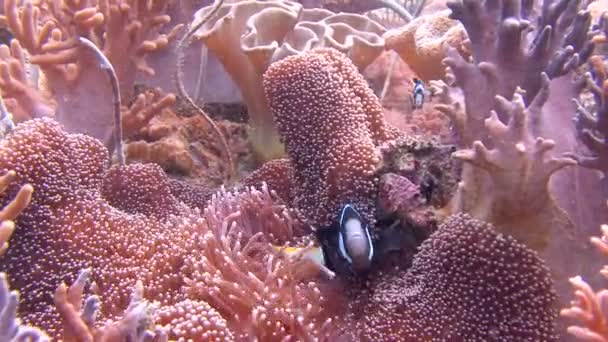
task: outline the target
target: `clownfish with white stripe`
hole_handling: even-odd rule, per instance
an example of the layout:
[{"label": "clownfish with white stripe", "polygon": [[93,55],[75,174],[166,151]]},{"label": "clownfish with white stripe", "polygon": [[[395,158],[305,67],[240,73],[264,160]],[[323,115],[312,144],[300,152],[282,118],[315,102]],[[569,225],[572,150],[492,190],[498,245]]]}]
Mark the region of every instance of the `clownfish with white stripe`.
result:
[{"label": "clownfish with white stripe", "polygon": [[363,274],[370,270],[374,256],[374,245],[369,231],[369,227],[354,206],[350,204],[346,204],[341,211],[337,223],[327,228],[317,230],[317,237],[321,244],[325,262],[328,268],[337,273],[346,273]]},{"label": "clownfish with white stripe", "polygon": [[272,246],[275,250],[287,256],[301,256],[312,261],[319,266],[320,270],[332,279],[336,273],[343,274],[363,274],[370,270],[374,256],[374,247],[368,226],[355,208],[350,204],[346,204],[341,211],[337,222],[329,227],[315,230],[321,246],[317,247],[310,246],[304,247],[286,247]]}]

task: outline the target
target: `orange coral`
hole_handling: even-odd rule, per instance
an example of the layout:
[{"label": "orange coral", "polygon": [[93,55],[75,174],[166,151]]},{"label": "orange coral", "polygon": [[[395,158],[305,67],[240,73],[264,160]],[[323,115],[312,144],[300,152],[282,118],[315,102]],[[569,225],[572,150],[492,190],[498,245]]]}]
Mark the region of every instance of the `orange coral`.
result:
[{"label": "orange coral", "polygon": [[[36,3],[19,4],[14,0],[4,2],[5,21],[16,39],[12,41],[10,52],[6,49],[0,55],[4,62],[3,80],[0,84],[4,96],[9,96],[18,103],[14,106],[18,116],[37,117],[53,114],[71,132],[85,133],[103,141],[106,146],[112,146],[110,142],[114,125],[112,102],[107,100],[112,96],[111,87],[104,83],[106,76],[91,53],[79,43],[79,37],[92,41],[110,61],[117,73],[122,98],[125,103],[131,101],[135,77],[138,72],[153,74],[153,70],[146,64],[145,57],[166,47],[179,31],[179,25],[167,34],[159,34],[160,28],[171,19],[164,13],[167,3],[162,0],[149,2],[137,0],[97,1],[72,2],[68,1],[43,1]],[[29,53],[29,62],[40,67],[41,74],[39,83],[44,83],[45,88],[37,91],[37,84],[28,85],[20,69],[24,68],[23,58],[24,52],[21,47]],[[50,96],[55,105],[50,106]],[[45,90],[49,93],[42,95]]]},{"label": "orange coral", "polygon": [[448,46],[455,48],[460,54],[468,58],[471,54],[467,35],[463,26],[455,20],[449,18],[449,13],[443,11],[430,15],[421,16],[399,29],[387,32],[385,36],[387,47],[396,51],[399,55],[412,69],[419,77],[425,81],[440,79],[445,76],[445,68],[441,67],[442,61],[446,56],[446,50]]},{"label": "orange coral", "polygon": [[[14,223],[13,221],[30,203],[33,191],[33,187],[27,183],[21,187],[14,199],[7,204],[0,212],[0,256],[4,253],[8,247],[8,241],[14,229]],[[0,194],[3,193],[16,178],[16,171],[9,171],[0,177]]]},{"label": "orange coral", "polygon": [[[578,320],[581,325],[573,325],[567,328],[567,332],[582,340],[601,342],[608,341],[608,290],[605,289],[595,292],[592,287],[579,276],[577,276],[569,279],[575,290],[575,295],[576,299],[571,302],[571,307],[561,310],[562,316]],[[602,233],[602,237],[591,237],[591,242],[602,255],[608,256],[608,225],[602,225],[601,229]],[[608,266],[605,266],[600,272],[604,277],[608,278]]]}]

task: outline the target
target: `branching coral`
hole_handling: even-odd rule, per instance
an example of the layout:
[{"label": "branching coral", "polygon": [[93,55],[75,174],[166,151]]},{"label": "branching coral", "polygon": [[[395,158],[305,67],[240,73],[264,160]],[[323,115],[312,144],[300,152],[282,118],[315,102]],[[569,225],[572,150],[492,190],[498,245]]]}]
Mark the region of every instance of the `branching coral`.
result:
[{"label": "branching coral", "polygon": [[[213,184],[221,183],[229,172],[230,165],[224,156],[224,149],[210,128],[205,119],[198,115],[184,116],[177,113],[178,108],[174,107],[175,95],[164,95],[157,89],[149,89],[139,95],[129,111],[123,113],[123,124],[129,137],[126,147],[127,159],[132,162],[149,163],[157,163],[168,173],[199,179]],[[229,147],[233,155],[241,157],[247,149],[245,136],[246,132],[244,125],[227,121],[218,122],[219,128],[228,139]]]},{"label": "branching coral", "polygon": [[[457,151],[453,156],[468,163],[473,168],[465,168],[459,191],[455,198],[453,211],[462,211],[470,213],[477,218],[493,223],[502,232],[508,233],[537,250],[543,249],[550,229],[569,227],[571,223],[565,214],[555,204],[549,192],[548,185],[551,176],[557,171],[576,162],[570,158],[547,157],[547,153],[556,145],[553,141],[534,137],[529,130],[531,123],[538,115],[548,95],[548,80],[545,75],[545,86],[526,109],[521,95],[516,94],[512,102],[497,96],[497,108],[485,122],[493,148],[489,150],[482,141],[474,141],[472,149]],[[508,125],[503,124],[498,117],[508,118]]]},{"label": "branching coral", "polygon": [[465,214],[458,214],[446,220],[420,247],[409,270],[382,274],[370,281],[366,287],[351,289],[351,299],[347,316],[361,339],[367,341],[388,340],[419,341],[423,340],[466,341],[513,340],[520,341],[556,341],[555,329],[557,315],[556,298],[549,270],[537,254],[507,235],[496,233],[491,225],[473,219]]},{"label": "branching coral", "polygon": [[[72,341],[100,342],[107,341],[140,341],[151,340],[155,333],[148,329],[153,328],[153,316],[154,306],[143,299],[143,286],[141,282],[137,282],[132,294],[131,300],[123,316],[120,320],[105,325],[101,327],[96,326],[96,317],[100,299],[93,294],[84,301],[84,308],[82,298],[86,284],[90,276],[90,270],[85,270],[80,272],[73,284],[69,288],[64,284],[59,285],[55,293],[54,301],[63,323],[63,341]],[[160,338],[163,332],[159,332]]]},{"label": "branching coral", "polygon": [[[450,106],[437,106],[450,117],[463,116],[459,121],[466,122],[465,126],[456,125],[462,146],[470,146],[474,140],[483,140],[487,138],[483,123],[496,104],[492,101],[497,94],[509,100],[520,86],[524,90],[524,102],[528,105],[541,89],[543,83],[541,73],[545,72],[550,80],[564,75],[588,59],[594,46],[587,35],[590,24],[590,16],[588,11],[578,11],[579,1],[544,1],[537,25],[533,28],[529,21],[534,1],[464,1],[453,2],[448,5],[452,11],[450,17],[460,21],[464,26],[471,43],[472,63],[465,60],[452,49],[448,49],[448,57],[444,62],[455,76],[453,84],[462,89],[464,96],[464,107],[460,114],[454,112]],[[509,118],[499,117],[505,123]]]},{"label": "branching coral", "polygon": [[[14,223],[13,221],[30,203],[33,191],[33,186],[26,184],[19,189],[15,198],[6,205],[0,212],[0,256],[5,252],[8,247],[8,241],[14,229]],[[16,178],[16,172],[11,170],[7,172],[2,176],[0,178],[0,194],[6,191],[9,186]]]},{"label": "branching coral", "polygon": [[381,105],[351,62],[337,50],[321,48],[301,55],[289,57],[273,64],[264,75],[264,87],[280,133],[292,163],[294,171],[292,184],[297,184],[293,205],[315,224],[325,226],[332,222],[343,205],[351,202],[371,224],[374,220],[376,181],[374,173],[380,162],[380,156],[376,146],[396,136],[383,121]]},{"label": "branching coral", "polygon": [[607,71],[601,56],[593,56],[589,61],[591,72],[585,74],[584,78],[585,86],[593,96],[595,106],[595,110],[591,110],[587,108],[578,100],[574,100],[577,106],[577,128],[582,141],[588,149],[592,152],[592,156],[573,155],[581,166],[599,170],[604,172],[608,172],[608,147],[606,144],[606,137],[608,133],[608,78]]},{"label": "branching coral", "polygon": [[[100,81],[105,79],[104,73],[98,68],[94,58],[79,43],[79,37],[84,37],[94,42],[110,61],[117,71],[122,97],[126,103],[131,100],[135,76],[138,71],[150,74],[154,72],[145,62],[146,55],[164,48],[178,32],[179,26],[167,35],[158,33],[160,28],[171,19],[164,14],[166,3],[162,1],[153,2],[131,1],[91,2],[62,2],[44,1],[36,5],[29,3],[19,6],[16,1],[6,1],[4,5],[5,20],[17,39],[12,44],[13,59],[22,60],[21,46],[28,51],[31,63],[39,65],[48,87],[56,102],[55,115],[71,132],[87,133],[106,142],[112,134],[112,104],[106,101],[111,95],[110,86],[100,86]],[[13,69],[11,79],[19,82],[23,91],[11,94],[11,82],[7,83],[3,90],[4,95],[14,96],[22,108],[35,110],[31,115],[40,116],[49,112],[48,107],[32,89],[24,86],[17,69]],[[3,60],[14,67],[18,64],[4,53]]]},{"label": "branching coral", "polygon": [[[353,14],[336,14],[323,10],[305,10],[297,3],[289,1],[256,1],[252,0],[223,5],[217,18],[204,26],[195,34],[220,60],[240,89],[248,109],[251,128],[250,137],[257,160],[265,161],[282,155],[282,149],[269,107],[262,89],[262,75],[270,63],[286,56],[306,51],[318,46],[330,46],[349,54],[361,69],[373,61],[383,50],[385,44],[380,36],[384,30],[380,25],[362,16]],[[206,15],[210,7],[199,10],[195,15],[195,22]]]},{"label": "branching coral", "polygon": [[5,45],[0,46],[0,86],[3,98],[7,99],[7,106],[9,110],[13,115],[15,121],[20,122],[35,117],[41,117],[53,115],[54,110],[48,100],[43,97],[42,93],[38,90],[37,85],[32,84],[28,79],[26,68],[27,68],[25,53],[17,40],[13,40],[9,46]]},{"label": "branching coral", "polygon": [[5,273],[0,273],[0,340],[10,342],[28,341],[37,342],[45,342],[50,341],[46,334],[36,328],[28,326],[22,325],[20,320],[17,316],[17,309],[19,301],[19,295],[17,291],[10,291],[8,282]]},{"label": "branching coral", "polygon": [[[580,325],[573,325],[568,328],[568,332],[581,340],[590,341],[608,341],[608,290],[594,291],[590,285],[579,276],[577,276],[569,279],[575,290],[575,300],[571,302],[571,307],[561,310],[562,316],[578,320]],[[590,242],[604,255],[608,255],[608,226],[603,224],[601,228],[602,234],[602,238],[592,237]],[[608,278],[608,266],[605,266],[600,272],[605,278]]]}]

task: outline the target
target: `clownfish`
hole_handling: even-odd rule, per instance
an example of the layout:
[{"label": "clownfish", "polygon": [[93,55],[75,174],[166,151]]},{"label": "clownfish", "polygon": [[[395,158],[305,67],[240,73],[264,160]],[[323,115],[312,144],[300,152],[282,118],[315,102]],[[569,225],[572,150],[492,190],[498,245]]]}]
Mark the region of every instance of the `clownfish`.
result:
[{"label": "clownfish", "polygon": [[365,273],[371,268],[372,260],[374,256],[374,246],[370,234],[368,225],[354,207],[350,204],[346,204],[342,209],[336,223],[329,227],[317,230],[317,237],[321,244],[324,258],[327,267],[337,273],[350,273],[361,274]]},{"label": "clownfish", "polygon": [[412,100],[413,108],[415,109],[421,109],[424,103],[424,94],[425,90],[424,85],[422,81],[416,78],[413,79],[414,83],[414,87],[412,96]]},{"label": "clownfish", "polygon": [[374,248],[368,227],[354,207],[347,203],[340,214],[338,241],[338,250],[340,254],[352,267],[355,272],[359,273],[368,271],[370,269],[372,260],[374,255]]},{"label": "clownfish", "polygon": [[298,247],[272,246],[274,250],[288,256],[295,256],[299,255],[314,262],[318,266],[320,270],[331,278],[335,277],[335,273],[350,273],[361,274],[367,272],[371,267],[374,256],[374,245],[370,234],[368,225],[364,223],[363,218],[352,205],[346,204],[341,211],[337,222],[330,227],[316,230],[318,239],[320,243],[321,247]]}]

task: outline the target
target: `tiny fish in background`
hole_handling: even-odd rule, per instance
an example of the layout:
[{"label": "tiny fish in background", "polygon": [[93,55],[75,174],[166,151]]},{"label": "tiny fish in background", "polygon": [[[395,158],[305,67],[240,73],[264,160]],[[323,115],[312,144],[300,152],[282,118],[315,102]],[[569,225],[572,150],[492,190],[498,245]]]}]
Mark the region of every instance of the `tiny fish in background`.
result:
[{"label": "tiny fish in background", "polygon": [[425,95],[424,96],[425,89],[424,85],[422,81],[416,78],[413,79],[414,85],[413,92],[411,100],[412,100],[412,104],[414,109],[421,109],[424,103],[424,99]]}]

